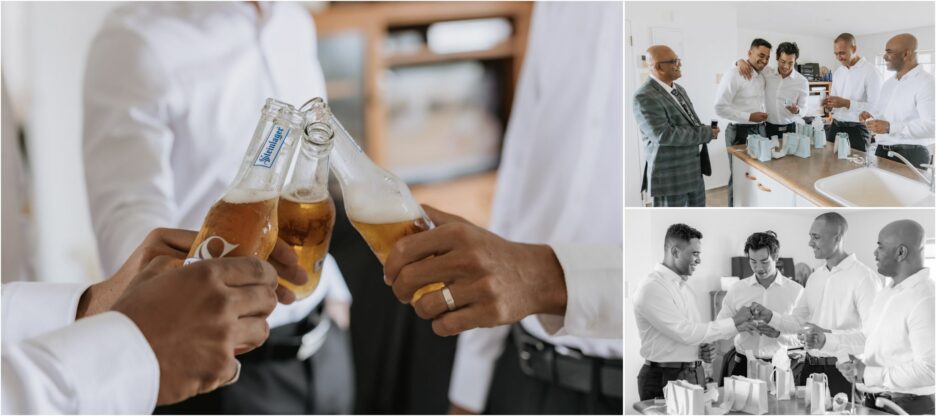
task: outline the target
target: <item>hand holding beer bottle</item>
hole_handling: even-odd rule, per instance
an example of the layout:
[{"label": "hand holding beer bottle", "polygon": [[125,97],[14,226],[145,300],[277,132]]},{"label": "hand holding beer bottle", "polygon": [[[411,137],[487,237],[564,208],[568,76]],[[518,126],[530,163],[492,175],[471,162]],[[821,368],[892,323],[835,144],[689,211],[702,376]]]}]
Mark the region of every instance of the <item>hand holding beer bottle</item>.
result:
[{"label": "hand holding beer bottle", "polygon": [[[304,119],[291,105],[268,98],[262,110],[261,117],[235,180],[219,201],[210,208],[185,262],[186,265],[202,260],[221,257],[252,256],[266,261],[277,245],[278,235],[278,202],[288,169],[293,159],[298,139],[302,134]],[[306,281],[305,276],[292,272],[292,276],[300,284]]]},{"label": "hand holding beer bottle", "polygon": [[[433,224],[413,197],[407,186],[398,177],[374,164],[363,152],[332,113],[326,103],[320,98],[314,98],[301,108],[310,107],[309,111],[316,122],[308,123],[305,133],[311,137],[315,129],[328,129],[334,133],[334,149],[331,154],[331,167],[340,184],[347,216],[382,264],[397,241],[403,237],[433,228]],[[415,303],[423,294],[444,288],[444,284],[435,281],[416,291],[408,302]]]}]

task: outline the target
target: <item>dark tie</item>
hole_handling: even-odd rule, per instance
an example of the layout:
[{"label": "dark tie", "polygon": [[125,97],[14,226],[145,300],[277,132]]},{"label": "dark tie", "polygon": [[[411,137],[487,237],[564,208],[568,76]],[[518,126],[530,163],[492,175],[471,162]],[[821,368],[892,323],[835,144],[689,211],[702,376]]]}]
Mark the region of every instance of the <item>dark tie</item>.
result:
[{"label": "dark tie", "polygon": [[[690,120],[697,125],[702,125],[696,114],[688,103],[679,91],[679,90],[674,87],[671,94],[676,98],[678,102],[686,113],[690,116]],[[703,144],[699,156],[700,154],[701,171],[703,175],[710,176],[712,172],[710,158],[707,149],[707,144]]]}]

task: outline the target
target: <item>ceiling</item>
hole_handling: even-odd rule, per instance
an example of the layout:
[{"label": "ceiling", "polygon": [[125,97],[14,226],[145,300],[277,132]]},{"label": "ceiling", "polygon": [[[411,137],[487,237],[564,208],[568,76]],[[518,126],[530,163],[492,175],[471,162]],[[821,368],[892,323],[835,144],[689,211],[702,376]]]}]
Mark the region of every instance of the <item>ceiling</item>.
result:
[{"label": "ceiling", "polygon": [[859,36],[934,25],[934,2],[893,1],[878,1],[868,2],[850,1],[846,2],[832,1],[780,1],[758,2],[727,2],[736,6],[739,27],[772,32],[793,33],[826,37],[831,39],[844,32]]}]

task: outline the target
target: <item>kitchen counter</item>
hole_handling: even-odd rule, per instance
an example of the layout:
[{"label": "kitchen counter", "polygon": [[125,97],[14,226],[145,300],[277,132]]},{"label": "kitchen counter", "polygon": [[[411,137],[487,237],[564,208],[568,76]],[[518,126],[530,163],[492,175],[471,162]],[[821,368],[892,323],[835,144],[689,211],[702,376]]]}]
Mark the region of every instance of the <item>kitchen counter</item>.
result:
[{"label": "kitchen counter", "polygon": [[[766,162],[762,162],[747,155],[746,145],[736,145],[728,148],[728,152],[734,157],[756,169],[790,190],[813,205],[825,207],[835,207],[841,205],[817,191],[814,186],[816,181],[826,177],[864,167],[849,160],[841,160],[836,158],[831,142],[821,149],[811,148],[812,155],[808,158],[801,158],[794,155],[789,155]],[[922,183],[925,183],[904,164],[871,155],[875,161],[874,165],[881,169],[895,173]],[[865,156],[864,152],[851,149],[851,156]],[[737,177],[735,181],[737,187]]]},{"label": "kitchen counter", "polygon": [[[796,398],[789,400],[777,400],[776,396],[768,394],[768,410],[766,414],[775,415],[806,415],[811,414],[803,398]],[[666,405],[655,405],[653,400],[635,402],[632,408],[641,414],[648,415],[666,415]],[[887,413],[858,404],[855,407],[855,414],[860,415],[890,415]],[[743,412],[731,411],[727,414],[748,414]]]}]

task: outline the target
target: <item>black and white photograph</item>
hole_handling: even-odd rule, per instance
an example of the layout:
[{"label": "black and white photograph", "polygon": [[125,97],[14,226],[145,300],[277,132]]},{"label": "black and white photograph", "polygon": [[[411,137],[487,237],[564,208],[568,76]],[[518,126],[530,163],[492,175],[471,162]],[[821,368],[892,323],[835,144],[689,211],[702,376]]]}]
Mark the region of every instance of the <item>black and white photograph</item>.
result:
[{"label": "black and white photograph", "polygon": [[807,414],[856,410],[861,414],[933,414],[934,300],[934,282],[929,272],[936,263],[936,234],[932,209],[818,210],[645,209],[626,212],[625,315],[625,371],[628,414]]}]

